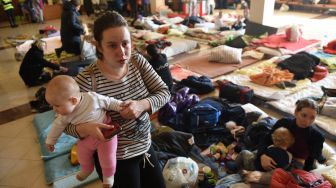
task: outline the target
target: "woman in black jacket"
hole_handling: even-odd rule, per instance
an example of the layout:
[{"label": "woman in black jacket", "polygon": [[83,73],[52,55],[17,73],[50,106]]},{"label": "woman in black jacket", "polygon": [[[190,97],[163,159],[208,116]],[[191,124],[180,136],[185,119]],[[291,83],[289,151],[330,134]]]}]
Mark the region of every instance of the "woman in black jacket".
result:
[{"label": "woman in black jacket", "polygon": [[51,79],[51,75],[48,73],[43,71],[44,67],[48,67],[55,70],[59,70],[63,72],[67,72],[68,69],[57,64],[48,61],[43,58],[43,48],[45,44],[45,42],[41,40],[36,40],[26,54],[20,66],[19,73],[21,77],[25,84],[29,87],[40,85],[41,85],[47,82]]},{"label": "woman in black jacket", "polygon": [[72,53],[76,55],[80,55],[81,53],[81,40],[80,36],[84,33],[84,29],[80,21],[79,17],[80,15],[78,11],[80,8],[80,0],[73,0],[69,1],[64,1],[63,9],[61,19],[61,37],[62,47],[55,50],[58,58],[63,50],[67,52],[68,53]]},{"label": "woman in black jacket", "polygon": [[313,165],[315,160],[321,163],[323,163],[327,160],[323,157],[322,152],[323,144],[325,140],[323,135],[311,126],[314,122],[318,111],[318,107],[314,100],[308,99],[301,99],[296,102],[295,116],[290,118],[283,118],[277,121],[277,122],[273,127],[271,132],[266,138],[262,145],[258,150],[257,157],[261,162],[262,167],[266,170],[270,170],[275,168],[276,164],[273,159],[266,155],[264,151],[268,146],[272,144],[271,135],[273,131],[280,127],[284,127],[288,129],[293,135],[295,139],[294,144],[287,150],[293,155],[293,159],[295,165],[293,167],[299,168],[300,167],[307,171],[313,170]]}]

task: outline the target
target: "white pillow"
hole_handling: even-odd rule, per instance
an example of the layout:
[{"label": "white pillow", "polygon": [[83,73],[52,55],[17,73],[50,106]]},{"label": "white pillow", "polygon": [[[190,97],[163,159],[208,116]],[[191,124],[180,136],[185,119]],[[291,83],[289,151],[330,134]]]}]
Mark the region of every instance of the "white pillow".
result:
[{"label": "white pillow", "polygon": [[209,56],[208,60],[222,63],[237,63],[237,64],[242,62],[242,49],[240,48],[235,48],[224,45],[222,45],[217,47],[216,47],[211,50]]},{"label": "white pillow", "polygon": [[254,105],[250,103],[248,103],[241,106],[244,109],[245,113],[253,112],[257,112],[261,113],[261,117],[260,115],[259,119],[263,119],[264,118],[269,117],[269,115],[261,109]]},{"label": "white pillow", "polygon": [[165,37],[165,35],[159,33],[153,32],[147,31],[149,32],[147,32],[141,37],[145,40],[152,40],[159,39]]}]

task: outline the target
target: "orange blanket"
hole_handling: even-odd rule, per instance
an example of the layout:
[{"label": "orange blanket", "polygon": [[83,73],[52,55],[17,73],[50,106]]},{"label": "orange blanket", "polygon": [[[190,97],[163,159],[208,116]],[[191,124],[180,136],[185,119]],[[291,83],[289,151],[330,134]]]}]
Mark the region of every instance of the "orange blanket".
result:
[{"label": "orange blanket", "polygon": [[267,86],[273,86],[273,85],[283,81],[290,81],[293,79],[294,75],[295,74],[291,73],[287,70],[282,70],[272,67],[269,66],[264,68],[262,73],[257,74],[253,75],[250,76],[251,81],[257,84]]}]

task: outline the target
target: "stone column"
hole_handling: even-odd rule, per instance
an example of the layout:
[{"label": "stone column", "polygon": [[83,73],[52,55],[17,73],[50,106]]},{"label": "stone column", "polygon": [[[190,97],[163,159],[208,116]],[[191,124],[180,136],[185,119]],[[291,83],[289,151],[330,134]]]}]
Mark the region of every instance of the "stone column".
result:
[{"label": "stone column", "polygon": [[274,11],[275,0],[251,0],[250,11],[250,21],[264,25],[266,25],[271,24]]}]

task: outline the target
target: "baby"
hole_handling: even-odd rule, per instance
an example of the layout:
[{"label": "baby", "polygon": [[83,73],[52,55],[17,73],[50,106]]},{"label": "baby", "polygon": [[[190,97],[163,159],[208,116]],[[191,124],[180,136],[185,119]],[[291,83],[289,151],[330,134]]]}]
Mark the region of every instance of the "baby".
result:
[{"label": "baby", "polygon": [[[54,151],[57,140],[60,136],[67,125],[72,124],[78,124],[90,122],[98,122],[107,124],[111,124],[111,118],[105,114],[107,110],[120,111],[122,102],[113,98],[100,95],[94,92],[80,92],[80,89],[75,80],[71,76],[60,75],[52,79],[48,84],[46,88],[46,93],[45,97],[48,103],[52,106],[54,111],[57,113],[57,117],[54,121],[46,140],[46,147],[50,152]],[[96,150],[98,153],[99,159],[103,174],[103,187],[112,187],[114,182],[114,175],[116,167],[117,136],[113,136],[121,130],[116,128],[119,126],[115,126],[108,130],[111,138],[106,141],[101,141],[94,137],[88,136],[78,141],[78,159],[81,166],[81,171],[76,176],[77,179],[81,181],[87,178],[92,173],[94,166],[93,154]]]},{"label": "baby", "polygon": [[[276,167],[285,169],[288,168],[292,160],[292,154],[287,151],[287,149],[295,142],[294,138],[292,134],[288,129],[283,127],[279,127],[273,132],[272,137],[273,145],[271,145],[265,150],[264,154],[265,154],[273,159],[276,163]],[[265,171],[266,170],[262,168],[260,159],[255,162],[256,171],[257,170]]]},{"label": "baby", "polygon": [[[282,127],[279,127],[273,132],[272,137],[273,145],[269,146],[265,151],[264,154],[265,154],[272,158],[276,163],[276,168],[280,168],[287,169],[290,165],[292,161],[292,154],[287,151],[287,149],[295,142],[294,137],[290,131],[286,128]],[[270,178],[271,172],[265,172],[266,170],[262,168],[260,158],[259,160],[255,160],[255,170],[253,171],[243,170],[242,173],[246,182],[251,183],[268,184],[265,182],[268,182]]]}]

